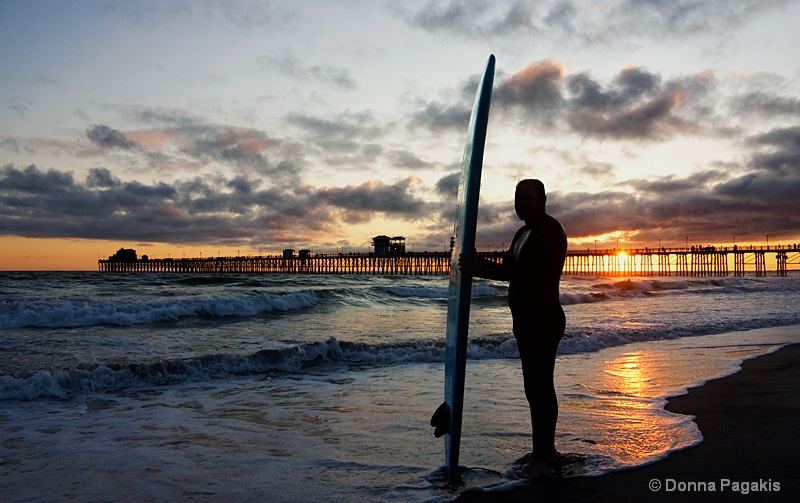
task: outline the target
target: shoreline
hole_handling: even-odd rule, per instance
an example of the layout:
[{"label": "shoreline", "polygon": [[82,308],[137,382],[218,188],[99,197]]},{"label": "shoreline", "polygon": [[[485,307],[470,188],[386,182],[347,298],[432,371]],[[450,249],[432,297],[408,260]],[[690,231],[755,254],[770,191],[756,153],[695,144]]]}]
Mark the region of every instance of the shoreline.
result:
[{"label": "shoreline", "polygon": [[[504,492],[465,492],[457,498],[457,502],[522,501],[569,501],[592,502],[663,501],[795,501],[800,491],[800,433],[795,426],[800,413],[800,344],[794,344],[765,355],[744,361],[738,372],[690,389],[687,394],[669,399],[666,409],[675,413],[694,416],[704,438],[700,444],[671,454],[666,458],[644,466],[618,471],[595,477],[547,478]],[[661,487],[656,491],[651,490],[650,484]]]}]

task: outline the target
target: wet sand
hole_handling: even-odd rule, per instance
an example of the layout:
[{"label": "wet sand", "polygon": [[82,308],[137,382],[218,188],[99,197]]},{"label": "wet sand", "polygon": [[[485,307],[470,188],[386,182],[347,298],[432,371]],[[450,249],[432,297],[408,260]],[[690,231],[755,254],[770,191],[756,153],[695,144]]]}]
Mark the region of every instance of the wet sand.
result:
[{"label": "wet sand", "polygon": [[664,460],[639,468],[620,471],[598,477],[548,478],[534,481],[530,485],[502,493],[464,493],[457,502],[542,501],[613,502],[707,501],[800,501],[800,359],[800,344],[785,347],[774,353],[743,362],[741,371],[690,390],[688,394],[670,399],[666,409],[681,414],[694,415],[705,440],[697,446],[674,453]]}]

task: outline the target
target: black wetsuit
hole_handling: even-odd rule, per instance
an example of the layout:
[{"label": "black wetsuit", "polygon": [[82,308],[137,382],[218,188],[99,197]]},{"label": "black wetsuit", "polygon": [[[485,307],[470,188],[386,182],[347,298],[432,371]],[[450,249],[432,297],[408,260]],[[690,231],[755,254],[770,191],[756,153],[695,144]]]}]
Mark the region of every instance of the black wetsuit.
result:
[{"label": "black wetsuit", "polygon": [[509,281],[509,303],[513,320],[513,332],[517,341],[521,359],[526,397],[530,406],[532,426],[532,453],[534,458],[545,459],[555,454],[554,440],[558,409],[553,377],[557,347],[565,329],[565,315],[560,303],[559,284],[567,247],[566,233],[559,222],[548,214],[543,214],[533,222],[518,230],[500,265],[483,259],[481,276],[492,279]]}]

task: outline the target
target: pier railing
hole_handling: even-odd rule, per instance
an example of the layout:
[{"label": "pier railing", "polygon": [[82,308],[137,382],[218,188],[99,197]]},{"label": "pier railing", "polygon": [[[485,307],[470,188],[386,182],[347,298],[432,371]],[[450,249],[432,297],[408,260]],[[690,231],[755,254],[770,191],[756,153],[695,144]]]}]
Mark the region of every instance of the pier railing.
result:
[{"label": "pier railing", "polygon": [[[776,276],[786,276],[790,265],[800,264],[800,248],[796,245],[788,246],[774,245],[770,247],[701,247],[648,249],[568,250],[563,273],[570,275],[649,276],[720,276],[753,274],[759,276],[767,276],[767,256],[774,254]],[[262,256],[139,259],[134,261],[98,260],[98,268],[103,272],[228,273],[287,273],[310,274],[376,274],[441,275],[448,274],[450,269],[450,252],[414,252],[380,257],[371,253],[316,254],[304,257]],[[480,256],[496,261],[502,260],[502,252],[479,252]]]}]

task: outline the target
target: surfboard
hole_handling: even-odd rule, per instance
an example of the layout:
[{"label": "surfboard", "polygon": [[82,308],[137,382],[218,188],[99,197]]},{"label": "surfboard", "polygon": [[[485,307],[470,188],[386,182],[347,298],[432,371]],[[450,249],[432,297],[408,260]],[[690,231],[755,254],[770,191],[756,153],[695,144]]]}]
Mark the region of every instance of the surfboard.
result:
[{"label": "surfboard", "polygon": [[459,479],[459,458],[462,424],[470,301],[472,284],[471,276],[461,273],[458,268],[458,257],[461,251],[474,251],[481,175],[495,67],[495,56],[490,55],[477,91],[468,129],[459,182],[456,217],[450,266],[446,338],[444,402],[433,415],[431,422],[436,437],[445,436],[445,468],[449,483],[456,483]]}]

